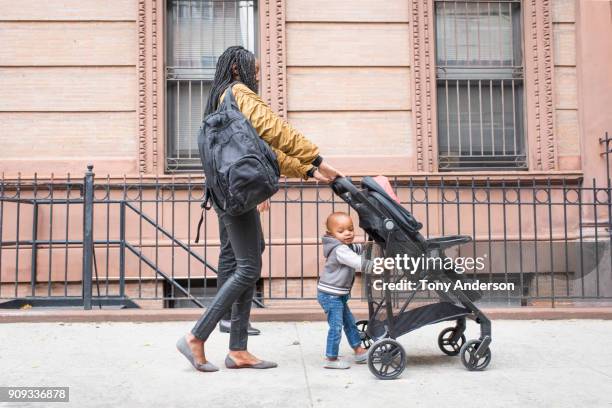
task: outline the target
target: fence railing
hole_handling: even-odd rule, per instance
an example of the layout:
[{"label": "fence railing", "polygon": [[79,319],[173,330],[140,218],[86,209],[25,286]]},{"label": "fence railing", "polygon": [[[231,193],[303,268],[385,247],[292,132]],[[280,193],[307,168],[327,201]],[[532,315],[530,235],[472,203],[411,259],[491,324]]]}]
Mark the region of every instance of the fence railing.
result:
[{"label": "fence railing", "polygon": [[[202,180],[155,179],[130,181],[95,178],[90,166],[82,179],[66,177],[61,180],[3,180],[0,184],[0,299],[5,301],[1,307],[23,307],[43,305],[97,307],[167,307],[204,306],[216,291],[216,268],[219,249],[219,235],[217,217],[213,210],[205,212],[200,243],[194,243],[203,195]],[[600,187],[592,180],[535,177],[531,178],[423,177],[390,177],[391,184],[401,201],[423,225],[422,234],[427,237],[457,234],[471,235],[475,240],[448,253],[454,257],[484,257],[484,270],[465,272],[472,278],[485,282],[513,283],[512,289],[486,292],[483,300],[507,305],[558,304],[612,300],[611,210],[610,184]],[[262,274],[256,291],[259,303],[269,299],[315,299],[316,282],[324,262],[320,238],[325,231],[325,218],[333,211],[344,211],[352,215],[357,226],[359,221],[355,211],[337,197],[327,185],[285,181],[272,200],[270,211],[260,214],[266,242]],[[353,296],[361,295],[360,280],[356,279]],[[358,229],[358,240],[366,240],[365,233]]]}]

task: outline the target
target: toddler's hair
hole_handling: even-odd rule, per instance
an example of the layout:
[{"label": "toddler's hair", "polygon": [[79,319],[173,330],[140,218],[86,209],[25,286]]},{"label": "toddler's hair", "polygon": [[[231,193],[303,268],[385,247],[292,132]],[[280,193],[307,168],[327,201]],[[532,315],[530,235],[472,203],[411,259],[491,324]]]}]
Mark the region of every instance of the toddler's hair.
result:
[{"label": "toddler's hair", "polygon": [[352,220],[349,215],[345,212],[334,212],[327,217],[326,221],[326,225],[327,231],[331,231],[333,225],[337,223],[340,219],[345,217],[350,219]]}]

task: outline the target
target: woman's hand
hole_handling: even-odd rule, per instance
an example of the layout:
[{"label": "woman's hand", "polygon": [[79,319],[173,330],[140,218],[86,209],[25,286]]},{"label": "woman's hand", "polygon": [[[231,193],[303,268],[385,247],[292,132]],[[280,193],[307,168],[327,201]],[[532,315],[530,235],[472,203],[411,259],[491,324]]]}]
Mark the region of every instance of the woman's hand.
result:
[{"label": "woman's hand", "polygon": [[[331,181],[332,181],[337,177],[343,177],[345,176],[336,169],[327,163],[328,162],[322,161],[318,168],[321,175]],[[316,176],[316,171],[315,174]]]},{"label": "woman's hand", "polygon": [[270,199],[268,199],[264,201],[257,205],[257,210],[260,212],[264,212],[270,209]]},{"label": "woman's hand", "polygon": [[331,181],[328,177],[324,176],[320,171],[316,170],[313,174],[313,177],[317,180],[321,182],[328,183],[332,182]]}]

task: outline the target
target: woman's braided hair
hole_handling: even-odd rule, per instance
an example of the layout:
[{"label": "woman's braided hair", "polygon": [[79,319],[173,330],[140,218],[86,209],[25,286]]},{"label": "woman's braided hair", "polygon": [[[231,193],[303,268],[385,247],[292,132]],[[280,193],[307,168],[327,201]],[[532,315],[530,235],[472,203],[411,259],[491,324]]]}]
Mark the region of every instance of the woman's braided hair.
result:
[{"label": "woman's braided hair", "polygon": [[232,65],[236,65],[240,81],[254,92],[257,92],[256,63],[256,59],[253,53],[241,46],[231,46],[224,51],[219,58],[216,67],[215,75],[212,84],[205,112],[205,116],[216,111],[218,106],[220,97],[230,83],[233,82],[232,71]]}]

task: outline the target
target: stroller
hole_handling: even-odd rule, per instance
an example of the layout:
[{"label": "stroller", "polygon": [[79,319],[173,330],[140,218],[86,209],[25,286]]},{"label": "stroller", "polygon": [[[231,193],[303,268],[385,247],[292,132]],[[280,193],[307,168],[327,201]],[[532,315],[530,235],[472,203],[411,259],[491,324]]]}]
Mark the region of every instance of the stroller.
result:
[{"label": "stroller", "polygon": [[[404,291],[406,298],[399,299],[397,292],[385,288],[374,289],[372,283],[373,276],[364,273],[364,282],[368,303],[369,319],[357,322],[363,347],[368,349],[368,365],[371,372],[380,379],[394,379],[400,376],[406,365],[406,352],[396,338],[426,325],[447,321],[454,321],[455,325],[442,330],[438,337],[438,345],[442,352],[451,356],[460,355],[463,365],[470,371],[484,370],[491,361],[491,321],[473,303],[482,297],[479,291],[467,290],[435,290],[440,301],[411,309],[406,309],[419,290]],[[423,225],[415,220],[411,213],[389,196],[380,184],[370,177],[364,177],[361,182],[361,190],[357,188],[348,177],[339,177],[334,180],[331,186],[334,192],[353,208],[359,215],[359,226],[370,236],[363,252],[367,258],[404,256],[413,257],[439,257],[446,260],[445,249],[471,241],[471,237],[457,235],[426,239],[418,232]],[[423,280],[450,284],[451,289],[457,281],[470,282],[463,274],[456,273],[453,269],[439,268],[421,268],[414,273],[395,269],[385,269],[377,278],[382,279],[383,284]],[[464,332],[466,328],[466,318],[470,318],[480,325],[481,337],[466,342]]]}]

